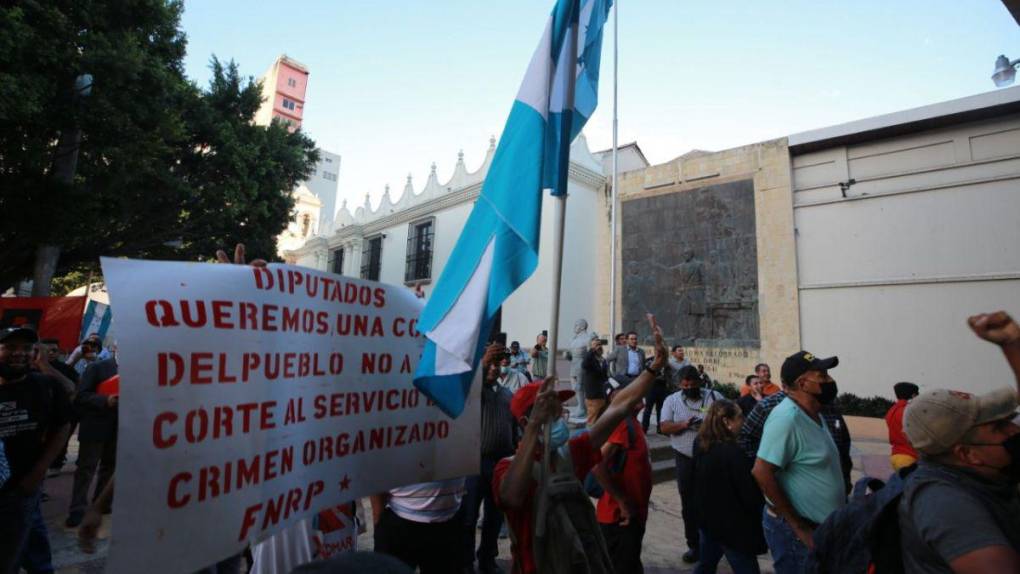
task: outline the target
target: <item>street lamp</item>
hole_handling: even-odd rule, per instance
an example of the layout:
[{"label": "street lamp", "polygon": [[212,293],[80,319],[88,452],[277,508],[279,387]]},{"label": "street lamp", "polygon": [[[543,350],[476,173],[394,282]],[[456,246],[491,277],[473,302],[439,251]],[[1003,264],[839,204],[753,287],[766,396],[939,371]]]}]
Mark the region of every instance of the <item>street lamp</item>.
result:
[{"label": "street lamp", "polygon": [[1004,55],[1001,55],[996,59],[994,72],[991,78],[997,87],[1003,87],[1013,84],[1016,73],[1015,67],[1020,63],[1020,59],[1011,61]]}]

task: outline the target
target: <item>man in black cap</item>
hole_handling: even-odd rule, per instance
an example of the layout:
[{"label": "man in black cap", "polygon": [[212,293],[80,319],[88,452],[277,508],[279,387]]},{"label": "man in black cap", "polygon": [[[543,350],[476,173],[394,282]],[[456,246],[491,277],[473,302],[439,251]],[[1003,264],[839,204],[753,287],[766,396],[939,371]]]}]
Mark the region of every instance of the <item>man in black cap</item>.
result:
[{"label": "man in black cap", "polygon": [[23,328],[10,328],[0,332],[0,434],[11,469],[11,477],[0,488],[0,574],[15,571],[29,532],[32,516],[39,506],[40,487],[50,463],[58,456],[66,437],[71,406],[66,394],[53,379],[31,371],[33,349],[38,340],[35,331]]},{"label": "man in black cap", "polygon": [[766,422],[752,473],[766,498],[763,520],[763,526],[777,574],[801,572],[813,543],[812,532],[830,514],[845,504],[846,494],[838,449],[821,415],[823,405],[831,404],[839,390],[827,372],[838,365],[838,357],[820,359],[804,350],[785,359],[781,371],[781,379],[786,390],[786,398],[772,410]]}]

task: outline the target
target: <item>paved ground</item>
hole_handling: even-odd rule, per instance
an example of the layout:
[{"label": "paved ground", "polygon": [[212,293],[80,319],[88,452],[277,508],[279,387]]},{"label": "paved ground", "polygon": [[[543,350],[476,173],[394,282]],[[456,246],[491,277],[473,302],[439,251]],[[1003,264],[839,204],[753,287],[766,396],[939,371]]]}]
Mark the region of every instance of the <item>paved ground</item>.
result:
[{"label": "paved ground", "polygon": [[[60,475],[47,479],[46,490],[51,498],[43,504],[43,513],[49,529],[54,556],[54,564],[59,574],[89,574],[103,572],[111,521],[109,516],[104,517],[104,525],[100,532],[100,544],[96,555],[85,555],[78,550],[75,537],[76,530],[64,528],[73,475],[73,464],[68,464]],[[675,483],[667,482],[656,485],[653,489],[649,519],[643,549],[643,560],[648,574],[680,573],[693,571],[693,566],[683,564],[680,557],[685,550],[683,526],[680,516],[680,502]],[[867,468],[871,476],[886,476],[889,471],[884,421],[880,419],[867,419],[847,417],[853,439],[854,479],[863,476],[861,469]],[[500,543],[500,559],[505,571],[509,572],[510,541],[504,538]],[[359,548],[372,549],[372,535],[370,530],[359,538]],[[771,560],[767,554],[758,559],[763,572],[772,572]],[[665,442],[665,438],[650,434],[650,444],[654,446]],[[69,461],[76,460],[77,444],[72,440]],[[720,572],[731,572],[724,560],[720,567]]]}]

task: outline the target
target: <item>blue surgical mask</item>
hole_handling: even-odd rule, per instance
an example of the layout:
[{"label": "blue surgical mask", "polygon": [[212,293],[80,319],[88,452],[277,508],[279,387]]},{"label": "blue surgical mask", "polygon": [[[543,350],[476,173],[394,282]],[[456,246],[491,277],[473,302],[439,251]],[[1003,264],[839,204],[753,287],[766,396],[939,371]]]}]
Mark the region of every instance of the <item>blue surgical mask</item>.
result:
[{"label": "blue surgical mask", "polygon": [[508,366],[501,366],[500,371],[501,375],[506,375],[509,373],[510,369]]},{"label": "blue surgical mask", "polygon": [[565,444],[566,444],[569,439],[569,428],[563,419],[559,419],[552,425],[550,436],[550,444],[553,449],[558,449]]}]

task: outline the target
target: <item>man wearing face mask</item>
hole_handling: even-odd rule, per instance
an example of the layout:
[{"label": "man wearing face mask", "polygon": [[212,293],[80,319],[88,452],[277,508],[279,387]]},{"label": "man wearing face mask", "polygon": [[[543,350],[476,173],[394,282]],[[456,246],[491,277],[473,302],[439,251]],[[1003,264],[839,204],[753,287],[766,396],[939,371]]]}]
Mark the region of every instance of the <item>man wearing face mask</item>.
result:
[{"label": "man wearing face mask", "polygon": [[71,407],[66,394],[56,381],[31,370],[31,358],[34,346],[38,339],[34,331],[23,328],[10,328],[0,332],[0,403],[3,409],[0,418],[0,435],[10,467],[10,477],[0,488],[0,573],[17,572],[19,559],[31,528],[31,518],[38,509],[41,485],[49,465],[59,453],[66,437]]},{"label": "man wearing face mask", "polygon": [[512,394],[519,389],[530,382],[525,375],[511,366],[511,358],[504,352],[498,364],[498,384],[505,386]]},{"label": "man wearing face mask", "polygon": [[543,383],[530,383],[515,393],[511,403],[511,412],[525,432],[515,455],[500,461],[494,472],[493,489],[497,504],[505,513],[514,538],[512,549],[515,564],[513,571],[523,574],[534,574],[539,571],[535,561],[534,534],[538,485],[535,479],[535,462],[542,460],[543,425],[552,424],[550,436],[551,447],[555,449],[551,461],[555,467],[564,463],[560,453],[567,449],[575,478],[580,482],[601,459],[600,449],[613,432],[626,417],[631,416],[656,377],[656,372],[665,365],[667,354],[660,329],[649,315],[650,326],[656,340],[655,358],[651,366],[643,372],[628,386],[618,391],[613,401],[598,420],[586,431],[571,437],[562,416],[563,411],[562,402],[572,395],[572,391],[555,391],[555,379],[550,377]]},{"label": "man wearing face mask", "polygon": [[766,504],[763,515],[763,527],[777,574],[798,573],[802,571],[813,544],[812,533],[830,514],[845,504],[846,494],[838,448],[821,415],[822,407],[835,399],[838,390],[828,371],[838,365],[838,357],[820,359],[804,350],[785,359],[780,375],[786,390],[786,398],[768,415],[752,473],[766,498]]},{"label": "man wearing face mask", "polygon": [[[500,459],[513,454],[516,432],[516,423],[511,412],[512,392],[499,382],[505,350],[500,343],[493,343],[486,350],[481,361],[483,372],[480,445],[481,449],[480,475],[470,476],[466,479],[464,538],[465,546],[465,571],[470,572],[477,556],[479,574],[493,574],[501,572],[495,562],[498,554],[498,538],[503,521],[502,513],[496,508],[492,493],[492,481],[494,468]],[[485,503],[480,542],[476,550],[476,527],[479,515],[479,509]]]},{"label": "man wearing face mask", "polygon": [[699,533],[695,518],[694,507],[696,494],[694,490],[694,443],[701,423],[710,406],[723,397],[715,390],[701,390],[701,375],[696,367],[689,365],[682,368],[679,374],[680,390],[667,398],[661,412],[661,433],[670,436],[670,442],[674,452],[676,467],[676,480],[681,499],[684,530],[688,550],[682,556],[683,561],[689,563],[697,562],[699,558]]},{"label": "man wearing face mask", "polygon": [[941,389],[925,392],[911,400],[904,413],[904,430],[920,457],[917,469],[908,477],[899,508],[903,564],[907,572],[934,573],[979,573],[1020,572],[1020,499],[1017,488],[1020,483],[1020,426],[1014,423],[1020,387],[1020,327],[1004,312],[972,316],[968,323],[979,337],[1000,347],[1015,375],[1017,386],[980,395]]}]

